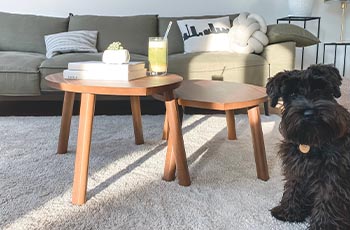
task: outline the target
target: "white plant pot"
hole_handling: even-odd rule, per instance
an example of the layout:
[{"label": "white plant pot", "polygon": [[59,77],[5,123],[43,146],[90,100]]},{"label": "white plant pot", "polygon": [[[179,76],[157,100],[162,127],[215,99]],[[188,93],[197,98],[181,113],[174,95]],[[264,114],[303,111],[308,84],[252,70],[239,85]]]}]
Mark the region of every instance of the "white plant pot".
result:
[{"label": "white plant pot", "polygon": [[311,16],[314,3],[314,0],[288,0],[289,12],[289,16],[302,16],[306,17]]},{"label": "white plant pot", "polygon": [[105,50],[103,53],[102,60],[104,63],[113,64],[117,64],[128,63],[130,60],[130,55],[128,50],[124,49],[120,50]]}]

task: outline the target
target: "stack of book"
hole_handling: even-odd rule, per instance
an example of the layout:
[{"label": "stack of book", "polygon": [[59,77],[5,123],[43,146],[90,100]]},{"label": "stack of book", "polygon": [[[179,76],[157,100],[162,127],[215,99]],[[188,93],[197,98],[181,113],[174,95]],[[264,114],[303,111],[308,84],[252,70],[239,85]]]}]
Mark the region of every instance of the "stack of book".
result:
[{"label": "stack of book", "polygon": [[72,62],[68,63],[68,69],[63,71],[63,75],[65,79],[78,79],[101,80],[123,80],[127,81],[136,79],[141,78],[146,76],[146,70],[144,62],[132,62],[121,64],[108,64],[101,61],[88,61],[84,62]]}]

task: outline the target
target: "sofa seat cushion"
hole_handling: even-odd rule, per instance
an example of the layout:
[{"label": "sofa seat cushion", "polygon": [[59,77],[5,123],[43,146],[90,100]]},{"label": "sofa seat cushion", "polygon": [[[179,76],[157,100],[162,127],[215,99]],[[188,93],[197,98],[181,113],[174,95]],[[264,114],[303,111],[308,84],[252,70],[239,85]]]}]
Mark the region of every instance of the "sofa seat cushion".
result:
[{"label": "sofa seat cushion", "polygon": [[0,95],[11,96],[31,96],[40,95],[40,90],[39,86],[40,84],[39,67],[42,61],[45,60],[45,55],[36,53],[19,52],[5,51],[1,51],[0,54]]},{"label": "sofa seat cushion", "polygon": [[[47,75],[56,73],[61,72],[68,67],[68,63],[70,62],[93,61],[101,61],[102,59],[102,52],[98,53],[70,53],[58,55],[46,60],[42,62],[40,66],[41,80],[40,86],[42,91],[58,91],[47,86],[46,80],[44,79]],[[142,55],[134,54],[131,53],[131,60],[134,61],[147,61],[147,56]]]},{"label": "sofa seat cushion", "polygon": [[204,52],[181,54],[174,54],[169,56],[168,72],[178,74],[187,79],[207,79],[205,80],[221,79],[225,81],[229,81],[253,84],[263,86],[266,84],[266,80],[269,76],[269,63],[261,56],[253,54],[242,54],[220,51],[218,52]]}]

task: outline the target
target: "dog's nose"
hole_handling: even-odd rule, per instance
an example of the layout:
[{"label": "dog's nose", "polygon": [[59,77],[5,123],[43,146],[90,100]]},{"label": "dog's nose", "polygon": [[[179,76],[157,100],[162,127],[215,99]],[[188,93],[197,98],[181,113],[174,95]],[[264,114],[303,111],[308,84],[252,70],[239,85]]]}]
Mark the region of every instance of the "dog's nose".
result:
[{"label": "dog's nose", "polygon": [[304,111],[304,117],[310,117],[314,115],[314,110],[312,109],[307,109],[305,110]]}]

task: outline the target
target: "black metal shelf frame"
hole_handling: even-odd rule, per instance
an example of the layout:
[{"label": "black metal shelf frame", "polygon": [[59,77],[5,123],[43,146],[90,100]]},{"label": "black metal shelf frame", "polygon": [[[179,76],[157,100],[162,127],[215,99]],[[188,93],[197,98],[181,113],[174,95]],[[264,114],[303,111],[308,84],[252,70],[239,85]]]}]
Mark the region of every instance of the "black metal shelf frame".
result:
[{"label": "black metal shelf frame", "polygon": [[324,43],[323,52],[323,58],[322,62],[323,64],[325,63],[325,59],[326,47],[329,46],[334,46],[334,59],[333,63],[335,67],[336,65],[337,50],[338,46],[344,46],[344,52],[343,69],[343,76],[345,76],[346,59],[347,47],[348,46],[350,46],[350,42],[342,42],[338,41],[340,42],[328,42]]}]

